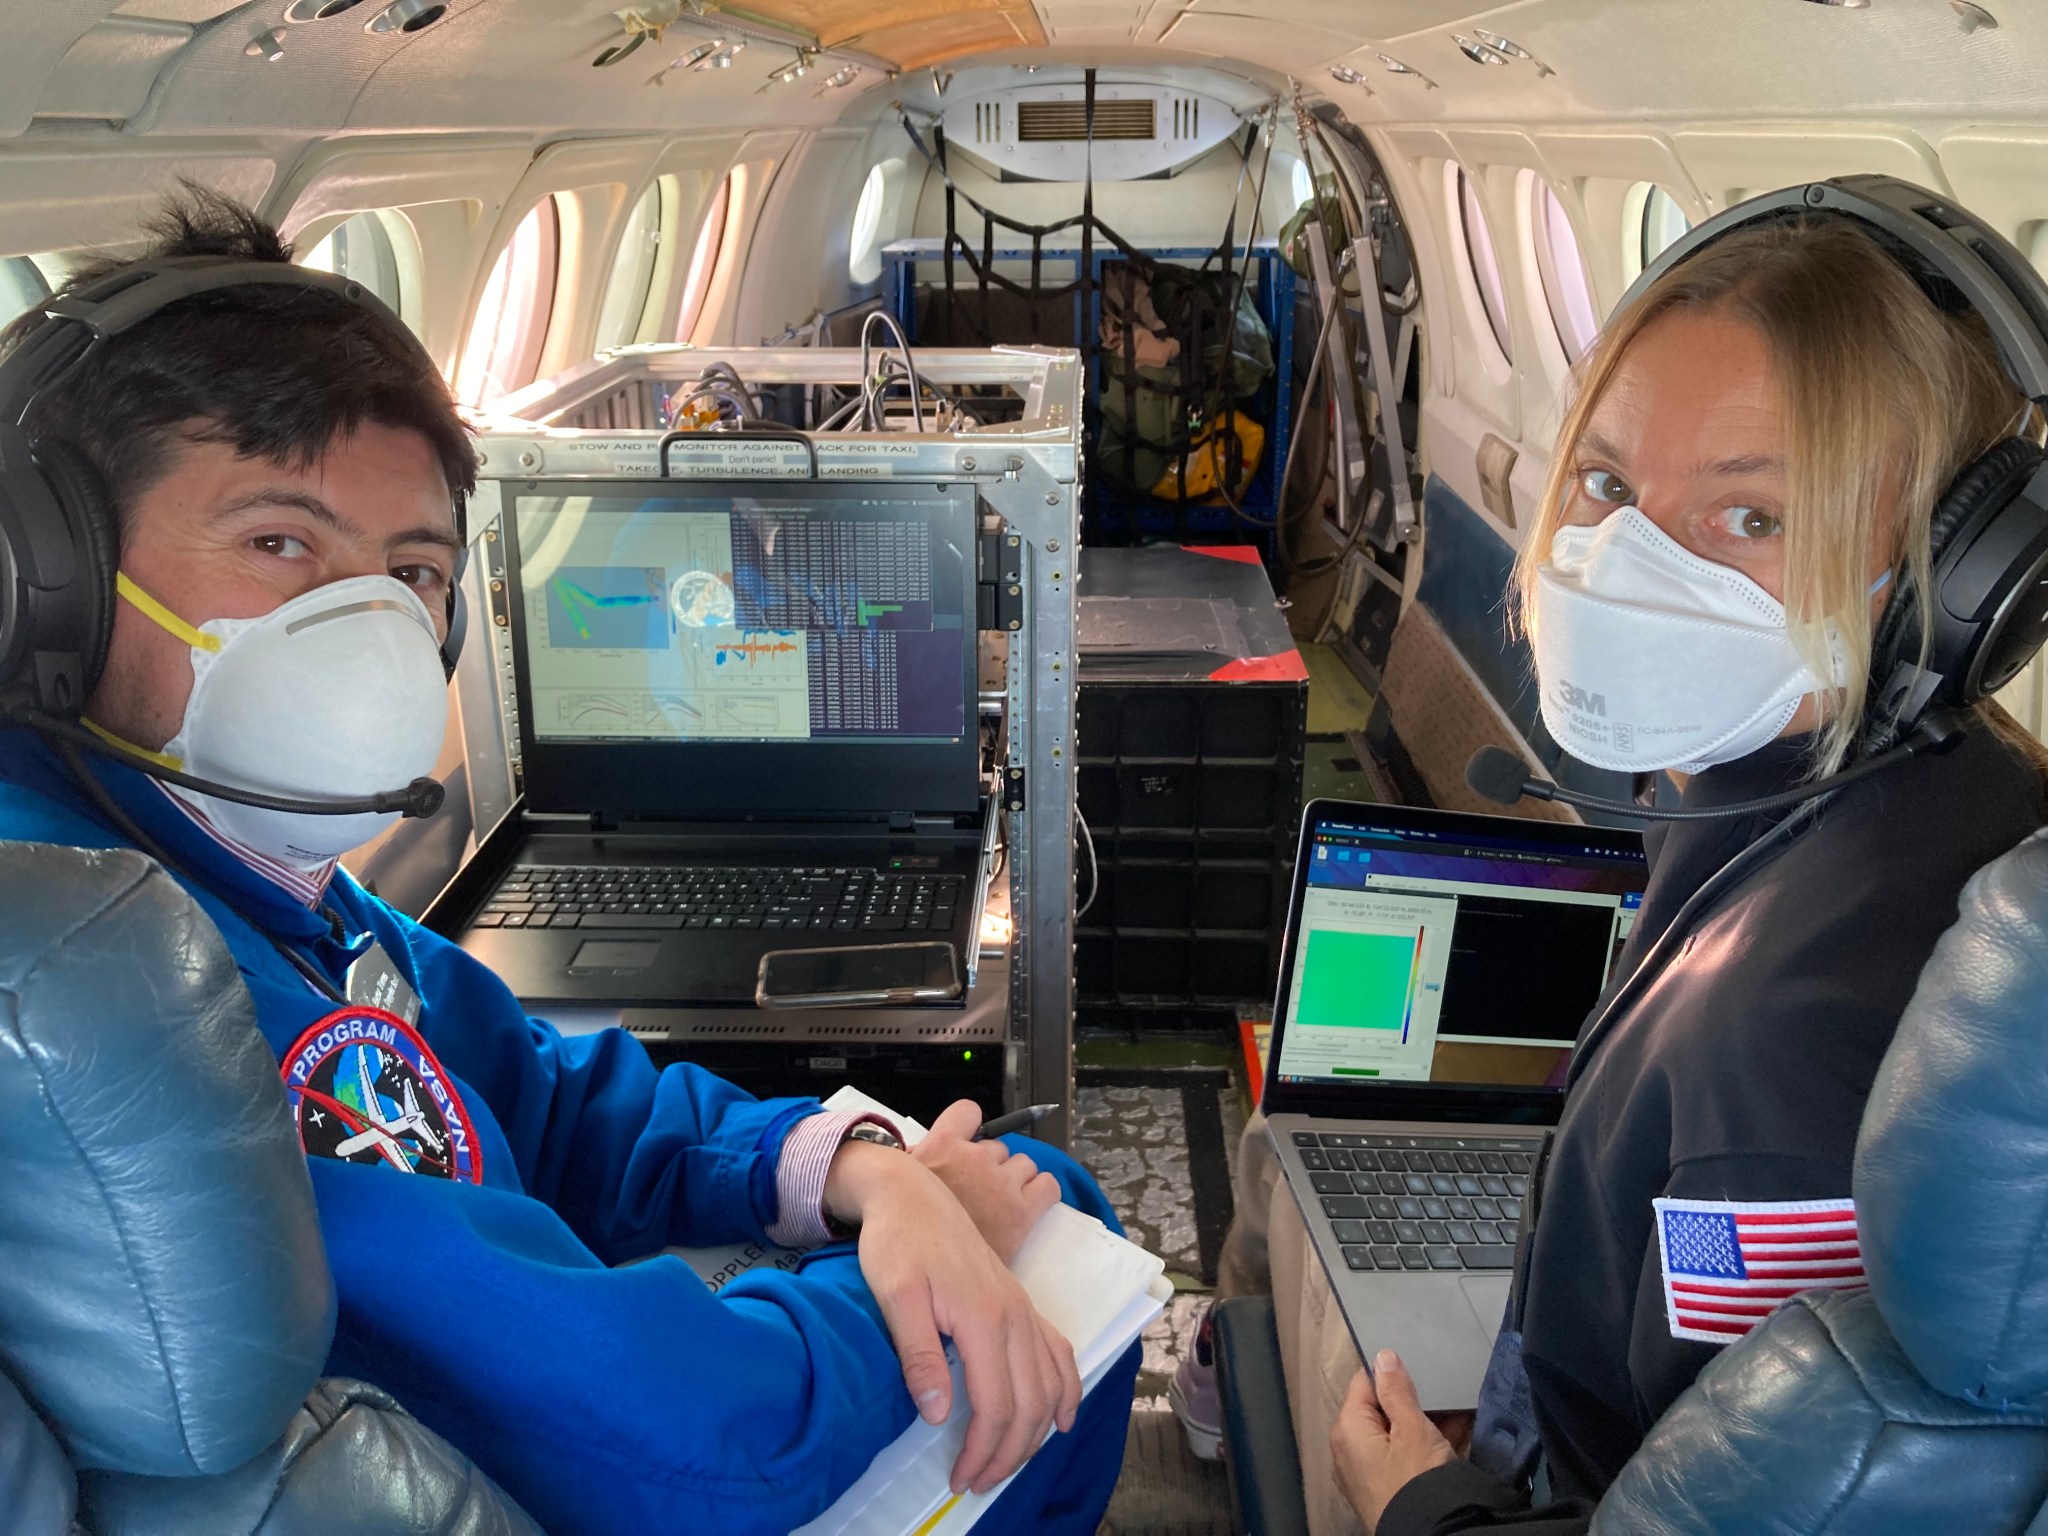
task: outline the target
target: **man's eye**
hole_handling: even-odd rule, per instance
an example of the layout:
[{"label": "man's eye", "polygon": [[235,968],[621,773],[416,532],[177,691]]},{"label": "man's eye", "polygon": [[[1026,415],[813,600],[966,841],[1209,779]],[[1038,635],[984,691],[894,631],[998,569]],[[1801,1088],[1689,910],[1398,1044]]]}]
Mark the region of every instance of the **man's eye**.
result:
[{"label": "man's eye", "polygon": [[392,576],[406,584],[420,591],[436,591],[444,584],[445,578],[439,569],[431,565],[406,565],[393,569]]},{"label": "man's eye", "polygon": [[1581,488],[1591,500],[1614,505],[1625,505],[1632,499],[1633,493],[1625,481],[1611,472],[1600,470],[1586,470],[1580,476]]},{"label": "man's eye", "polygon": [[1772,513],[1752,507],[1736,506],[1723,509],[1715,515],[1722,531],[1731,537],[1746,540],[1761,540],[1773,538],[1783,531],[1782,520]]},{"label": "man's eye", "polygon": [[309,546],[303,540],[288,534],[266,534],[255,537],[252,541],[253,547],[267,554],[287,559],[303,559],[311,553]]}]

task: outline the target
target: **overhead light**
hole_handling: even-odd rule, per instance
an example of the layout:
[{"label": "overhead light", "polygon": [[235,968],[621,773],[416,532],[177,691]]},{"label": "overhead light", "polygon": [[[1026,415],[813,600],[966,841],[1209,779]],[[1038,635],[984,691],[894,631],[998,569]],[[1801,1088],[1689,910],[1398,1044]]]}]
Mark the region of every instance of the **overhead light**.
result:
[{"label": "overhead light", "polygon": [[278,27],[266,32],[246,45],[244,52],[247,57],[260,59],[270,62],[279,62],[284,56],[285,29]]},{"label": "overhead light", "polygon": [[1973,33],[1979,29],[1994,30],[1999,26],[1996,18],[1985,9],[1969,0],[1950,0],[1951,7],[1958,17],[1960,28],[1965,34]]},{"label": "overhead light", "polygon": [[710,51],[694,50],[688,67],[694,70],[716,69],[721,70],[730,68],[734,60],[747,46],[745,39],[734,40],[728,43],[721,39],[710,44]]},{"label": "overhead light", "polygon": [[440,0],[393,0],[366,24],[365,31],[375,34],[398,33],[410,34],[424,30],[441,20],[449,7]]},{"label": "overhead light", "polygon": [[1473,62],[1484,65],[1505,65],[1511,62],[1505,53],[1461,33],[1454,33],[1451,38],[1465,56]]},{"label": "overhead light", "polygon": [[1383,53],[1376,53],[1376,57],[1390,73],[1409,76],[1419,81],[1427,88],[1436,89],[1436,83],[1420,71],[1397,59]]},{"label": "overhead light", "polygon": [[800,48],[794,60],[780,69],[772,72],[769,77],[771,83],[792,83],[808,73],[815,56]]},{"label": "overhead light", "polygon": [[1555,72],[1522,46],[1503,36],[1482,29],[1474,28],[1474,35],[1479,43],[1511,58],[1519,59],[1533,64],[1540,76],[1549,76]]},{"label": "overhead light", "polygon": [[1344,84],[1368,88],[1365,77],[1359,70],[1346,65],[1330,65],[1329,73],[1335,79]]},{"label": "overhead light", "polygon": [[847,64],[826,77],[821,83],[821,91],[837,90],[849,86],[857,79],[861,72],[860,66],[856,64]]},{"label": "overhead light", "polygon": [[1869,0],[1807,0],[1811,3],[1850,9],[1863,9],[1868,7]]},{"label": "overhead light", "polygon": [[352,9],[362,0],[293,0],[284,13],[284,20],[288,23],[295,24],[328,19]]}]

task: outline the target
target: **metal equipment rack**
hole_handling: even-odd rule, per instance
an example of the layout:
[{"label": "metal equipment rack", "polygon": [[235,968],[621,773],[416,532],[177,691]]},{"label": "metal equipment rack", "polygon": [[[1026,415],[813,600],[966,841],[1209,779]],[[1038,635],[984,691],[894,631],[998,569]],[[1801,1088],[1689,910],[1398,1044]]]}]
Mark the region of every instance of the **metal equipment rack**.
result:
[{"label": "metal equipment rack", "polygon": [[[817,478],[972,482],[981,501],[985,547],[994,533],[996,630],[1009,636],[999,678],[1004,719],[999,783],[1007,840],[1009,952],[983,968],[984,983],[1007,977],[1007,1018],[1003,1027],[1005,1104],[1072,1103],[1075,643],[1083,368],[1072,350],[999,347],[917,352],[917,373],[942,390],[995,387],[1017,419],[953,432],[825,432],[812,435]],[[755,388],[861,387],[858,349],[653,347],[625,348],[499,400],[478,442],[481,480],[471,507],[469,598],[495,643],[467,646],[457,669],[472,810],[479,840],[517,807],[521,776],[505,580],[502,483],[541,477],[759,477],[785,483],[810,476],[809,451],[797,442],[742,433],[670,436],[665,403],[718,363],[731,366]],[[709,1036],[828,1042],[988,1038],[989,1006],[970,1001],[966,1016],[909,1010],[721,1014],[692,1021],[695,1009],[664,1015],[670,1040]],[[1065,1115],[1041,1124],[1038,1134],[1063,1145],[1068,1133]],[[634,1010],[627,1026],[654,1033],[648,1010]]]}]

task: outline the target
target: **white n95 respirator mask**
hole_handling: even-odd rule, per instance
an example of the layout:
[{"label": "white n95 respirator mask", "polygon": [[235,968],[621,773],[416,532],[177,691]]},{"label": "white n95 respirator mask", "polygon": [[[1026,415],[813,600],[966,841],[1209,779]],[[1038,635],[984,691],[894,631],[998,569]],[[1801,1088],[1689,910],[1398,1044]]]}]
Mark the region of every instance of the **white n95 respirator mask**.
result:
[{"label": "white n95 respirator mask", "polygon": [[[446,675],[430,612],[412,588],[389,576],[360,576],[318,587],[255,619],[214,619],[193,627],[122,574],[116,580],[121,598],[192,647],[193,684],[180,728],[155,757],[169,768],[235,788],[312,801],[368,796],[394,789],[432,771],[440,751],[447,718]],[[175,785],[165,785],[225,836],[259,853],[292,862],[327,861],[369,840],[399,819],[397,811],[323,816],[246,806]]]},{"label": "white n95 respirator mask", "polygon": [[1623,507],[1593,526],[1561,526],[1537,575],[1533,648],[1544,724],[1565,752],[1590,765],[1628,773],[1672,769],[1690,773],[1751,754],[1784,732],[1804,698],[1824,687],[1792,640],[1784,606],[1744,574],[1687,551],[1635,507]]}]

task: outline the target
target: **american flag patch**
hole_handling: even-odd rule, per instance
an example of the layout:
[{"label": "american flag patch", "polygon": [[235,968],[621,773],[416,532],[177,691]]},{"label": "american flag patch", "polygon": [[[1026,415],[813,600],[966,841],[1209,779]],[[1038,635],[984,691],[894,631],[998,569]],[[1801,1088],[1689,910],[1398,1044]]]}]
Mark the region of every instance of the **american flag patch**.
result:
[{"label": "american flag patch", "polygon": [[1720,1345],[1739,1339],[1790,1296],[1813,1288],[1858,1288],[1866,1283],[1855,1224],[1853,1199],[1799,1202],[1730,1202],[1661,1198],[1654,1200],[1666,1310],[1673,1337]]}]

